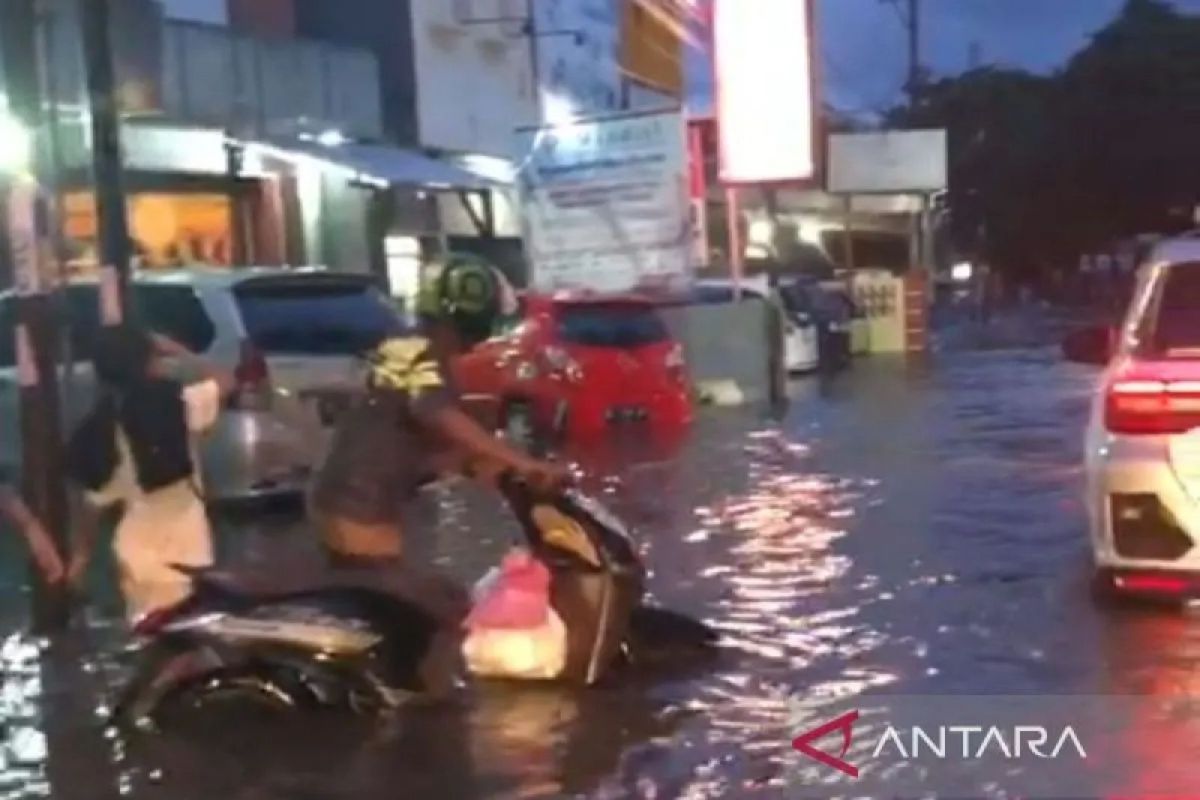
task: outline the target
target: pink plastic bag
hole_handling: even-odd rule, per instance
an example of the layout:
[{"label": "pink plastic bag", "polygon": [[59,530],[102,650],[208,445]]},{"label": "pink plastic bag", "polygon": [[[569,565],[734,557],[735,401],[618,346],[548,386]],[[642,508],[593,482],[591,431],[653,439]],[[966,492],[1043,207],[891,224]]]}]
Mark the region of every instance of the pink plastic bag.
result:
[{"label": "pink plastic bag", "polygon": [[546,566],[523,550],[513,550],[504,559],[495,578],[485,588],[465,622],[469,630],[493,629],[521,630],[537,628],[546,624],[550,613],[550,574]]}]

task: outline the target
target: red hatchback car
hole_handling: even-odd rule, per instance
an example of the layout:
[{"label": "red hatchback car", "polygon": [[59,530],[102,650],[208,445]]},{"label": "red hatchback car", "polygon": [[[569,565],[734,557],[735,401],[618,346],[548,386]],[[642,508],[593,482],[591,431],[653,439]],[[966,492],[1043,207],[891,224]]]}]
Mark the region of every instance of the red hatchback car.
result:
[{"label": "red hatchback car", "polygon": [[693,412],[682,347],[672,336],[653,302],[637,298],[526,295],[521,298],[521,311],[506,332],[483,343],[456,361],[455,374],[466,402],[513,437],[538,440],[582,437],[607,432],[615,426],[645,425],[654,430],[676,429],[690,424]]}]

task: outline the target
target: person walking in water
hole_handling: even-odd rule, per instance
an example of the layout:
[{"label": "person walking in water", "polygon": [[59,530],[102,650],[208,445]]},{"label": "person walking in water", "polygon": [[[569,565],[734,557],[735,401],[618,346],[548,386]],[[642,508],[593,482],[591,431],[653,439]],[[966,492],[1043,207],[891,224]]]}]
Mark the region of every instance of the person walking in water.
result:
[{"label": "person walking in water", "polygon": [[[98,528],[96,510],[119,506],[120,514],[113,543],[128,619],[134,624],[146,615],[184,600],[191,591],[190,579],[176,570],[174,566],[203,567],[213,564],[214,550],[197,463],[197,438],[212,428],[234,384],[233,375],[195,356],[182,345],[129,323],[104,327],[93,341],[93,365],[101,390],[96,405],[74,431],[69,442],[67,458],[71,476],[83,491],[92,513],[86,514],[69,570],[71,578],[77,581],[85,570]],[[187,385],[168,377],[168,361],[190,362],[204,377]]]}]

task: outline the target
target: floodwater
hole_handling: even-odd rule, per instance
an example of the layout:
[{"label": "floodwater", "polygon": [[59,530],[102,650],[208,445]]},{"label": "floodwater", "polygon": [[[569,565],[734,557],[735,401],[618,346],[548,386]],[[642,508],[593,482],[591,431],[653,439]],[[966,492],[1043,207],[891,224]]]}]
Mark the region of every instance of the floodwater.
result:
[{"label": "floodwater", "polygon": [[[0,649],[0,706],[8,721],[0,773],[0,798],[42,795],[93,800],[115,796],[180,800],[379,800],[395,798],[652,798],[785,797],[790,748],[789,697],[843,697],[881,691],[903,694],[1162,694],[1189,692],[1200,653],[1200,628],[1180,613],[1119,613],[1096,606],[1088,591],[1089,565],[1079,496],[1080,432],[1094,373],[1060,363],[1054,347],[945,352],[923,365],[870,360],[833,379],[800,381],[785,419],[773,420],[738,412],[707,413],[679,452],[645,454],[632,465],[626,452],[594,454],[594,482],[640,533],[656,600],[709,621],[726,639],[720,660],[694,672],[579,692],[553,688],[477,686],[452,707],[414,709],[380,722],[298,717],[284,724],[249,719],[145,740],[106,737],[98,718],[119,675],[118,638],[93,608],[91,627],[42,658],[26,637],[14,635]],[[491,499],[462,487],[438,489],[418,507],[427,555],[468,580],[494,564],[514,534]],[[269,563],[274,554],[310,545],[301,526],[275,519],[242,520],[225,525],[226,557]]]}]

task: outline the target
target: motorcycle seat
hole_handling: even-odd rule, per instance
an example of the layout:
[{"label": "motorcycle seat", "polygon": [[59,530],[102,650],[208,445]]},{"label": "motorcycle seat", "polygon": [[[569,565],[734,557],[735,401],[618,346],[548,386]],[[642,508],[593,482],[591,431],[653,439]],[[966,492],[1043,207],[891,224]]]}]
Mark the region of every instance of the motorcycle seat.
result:
[{"label": "motorcycle seat", "polygon": [[196,568],[176,567],[190,577],[201,592],[213,592],[239,603],[258,604],[303,599],[326,593],[375,594],[418,607],[443,622],[457,625],[469,612],[470,600],[467,591],[453,581],[437,574],[399,565],[374,568],[351,568],[331,567],[321,562],[306,562],[289,564],[271,564],[271,574],[245,569]]}]

